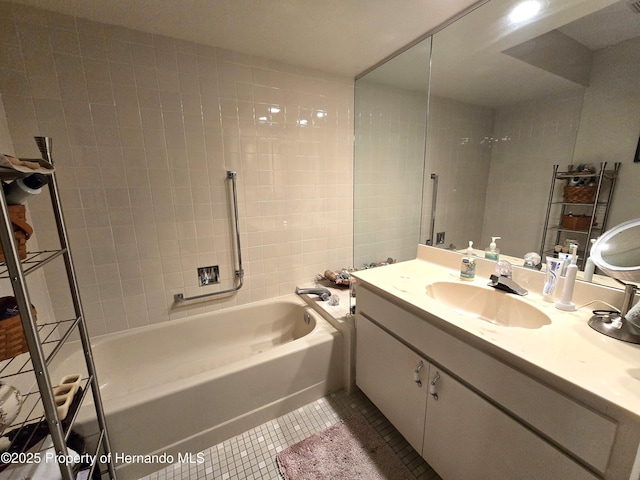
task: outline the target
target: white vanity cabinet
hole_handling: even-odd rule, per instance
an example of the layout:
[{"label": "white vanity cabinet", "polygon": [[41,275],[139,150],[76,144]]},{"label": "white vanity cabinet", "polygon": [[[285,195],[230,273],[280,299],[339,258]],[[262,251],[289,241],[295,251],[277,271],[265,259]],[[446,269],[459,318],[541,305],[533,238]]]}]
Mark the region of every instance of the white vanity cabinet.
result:
[{"label": "white vanity cabinet", "polygon": [[419,316],[405,310],[361,284],[358,289],[358,312],[356,318],[356,383],[409,442],[445,480],[486,479],[496,480],[529,479],[587,479],[610,478],[605,475],[616,432],[616,423],[533,381],[524,375],[438,328]]},{"label": "white vanity cabinet", "polygon": [[433,367],[431,379],[437,374],[436,390],[437,398],[428,398],[422,455],[443,479],[533,480],[548,479],[594,479],[598,478],[521,424],[444,372]]},{"label": "white vanity cabinet", "polygon": [[422,451],[427,395],[427,381],[429,374],[429,366],[428,362],[363,316],[358,316],[356,320],[357,344],[356,357],[357,385],[390,421],[416,451]]}]

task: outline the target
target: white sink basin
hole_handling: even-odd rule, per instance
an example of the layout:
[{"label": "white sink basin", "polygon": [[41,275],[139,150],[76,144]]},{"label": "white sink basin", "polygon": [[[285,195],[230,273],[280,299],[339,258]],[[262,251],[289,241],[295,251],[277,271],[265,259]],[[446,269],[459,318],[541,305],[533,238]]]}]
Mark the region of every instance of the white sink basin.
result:
[{"label": "white sink basin", "polygon": [[427,286],[426,290],[429,296],[453,309],[459,314],[477,318],[499,326],[536,329],[551,323],[550,319],[545,313],[516,296],[489,287],[485,288],[477,285],[452,282],[436,282]]}]

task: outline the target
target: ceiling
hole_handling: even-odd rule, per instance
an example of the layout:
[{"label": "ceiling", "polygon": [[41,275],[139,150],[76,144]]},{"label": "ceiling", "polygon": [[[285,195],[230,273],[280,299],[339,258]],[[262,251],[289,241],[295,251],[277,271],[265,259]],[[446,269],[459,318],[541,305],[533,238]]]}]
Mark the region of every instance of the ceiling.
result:
[{"label": "ceiling", "polygon": [[26,4],[88,19],[223,48],[306,67],[353,77],[370,67],[477,2],[477,0],[403,0],[399,2],[386,0],[55,0],[9,0],[15,3]]}]

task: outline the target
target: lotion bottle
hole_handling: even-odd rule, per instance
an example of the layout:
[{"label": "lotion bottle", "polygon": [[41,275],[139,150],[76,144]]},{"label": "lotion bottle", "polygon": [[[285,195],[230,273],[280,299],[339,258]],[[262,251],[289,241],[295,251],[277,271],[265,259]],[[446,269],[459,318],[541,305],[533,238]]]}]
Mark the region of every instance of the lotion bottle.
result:
[{"label": "lotion bottle", "polygon": [[502,238],[498,236],[494,237],[491,237],[492,241],[487,249],[485,249],[485,258],[488,259],[496,261],[499,260],[499,250],[496,245],[495,241]]},{"label": "lotion bottle", "polygon": [[[586,260],[584,269],[583,278],[581,278],[585,281],[590,282],[592,281],[595,270],[595,265],[590,255]],[[591,245],[592,247],[594,242],[595,244],[596,239],[591,239]]]},{"label": "lotion bottle", "polygon": [[469,245],[466,253],[463,257],[461,262],[460,277],[462,280],[466,280],[470,281],[475,278],[476,262],[475,256],[473,252],[473,242],[469,240]]}]

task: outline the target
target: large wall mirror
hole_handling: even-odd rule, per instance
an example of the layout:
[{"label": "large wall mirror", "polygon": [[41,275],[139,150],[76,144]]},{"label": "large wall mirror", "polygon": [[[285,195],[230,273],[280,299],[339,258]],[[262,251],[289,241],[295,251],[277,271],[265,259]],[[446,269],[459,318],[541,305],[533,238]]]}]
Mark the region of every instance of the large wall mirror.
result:
[{"label": "large wall mirror", "polygon": [[[514,9],[525,2],[518,0],[491,0],[431,37],[431,74],[422,91],[428,90],[428,111],[419,243],[424,243],[444,231],[444,247],[465,247],[469,239],[480,249],[487,247],[493,235],[502,237],[498,244],[504,254],[519,257],[540,247],[554,164],[562,166],[621,162],[621,169],[607,218],[609,227],[640,215],[640,163],[633,163],[640,133],[640,14],[629,0],[540,0],[540,9],[533,18],[514,17]],[[370,162],[360,141],[369,126],[358,121],[362,111],[356,102],[355,265],[389,256],[386,251],[363,248],[367,240],[378,238],[377,228],[387,227],[371,221],[370,230],[358,229],[360,193]],[[356,99],[366,78],[376,73],[377,69],[356,81]],[[405,257],[398,255],[400,261],[415,257],[415,242]],[[372,213],[377,207],[371,197],[364,201]],[[395,185],[396,192],[408,190],[408,185]],[[397,174],[386,177],[388,182],[398,182]],[[385,199],[383,195],[378,206],[386,208]],[[403,162],[396,160],[395,168],[402,168]],[[398,71],[399,76],[406,77],[406,71]],[[378,68],[389,68],[390,61]]]},{"label": "large wall mirror", "polygon": [[425,164],[425,142],[428,100],[429,65],[431,53],[431,38],[427,38],[408,49],[356,81],[355,104],[354,227],[354,265],[359,268],[366,264],[383,262],[390,258],[398,261],[415,258],[416,249],[421,237],[420,230],[422,206],[423,179]]}]

